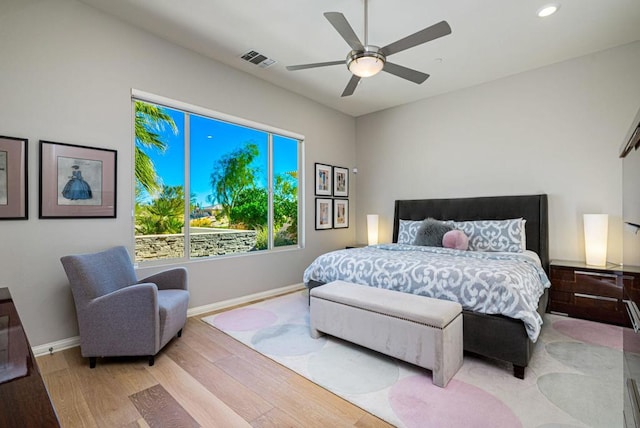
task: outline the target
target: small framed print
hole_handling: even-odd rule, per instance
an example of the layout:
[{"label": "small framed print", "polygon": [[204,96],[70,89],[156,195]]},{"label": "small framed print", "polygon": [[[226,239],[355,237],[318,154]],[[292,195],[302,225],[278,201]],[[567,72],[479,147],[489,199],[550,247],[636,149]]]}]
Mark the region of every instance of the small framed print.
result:
[{"label": "small framed print", "polygon": [[45,141],[40,141],[40,205],[39,218],[116,218],[116,174],[117,152],[113,150]]},{"label": "small framed print", "polygon": [[26,220],[28,217],[28,199],[27,195],[28,181],[27,170],[28,140],[20,138],[0,136],[0,220]]},{"label": "small framed print", "polygon": [[349,201],[346,199],[334,199],[334,208],[333,212],[334,216],[333,225],[334,228],[348,228],[349,218]]},{"label": "small framed print", "polygon": [[317,163],[315,165],[315,195],[320,196],[331,196],[332,192],[332,166],[323,164]]},{"label": "small framed print", "polygon": [[333,206],[333,200],[324,198],[316,198],[315,217],[315,230],[321,230],[330,229],[332,228]]},{"label": "small framed print", "polygon": [[338,197],[348,197],[349,183],[349,172],[348,168],[338,167],[333,167],[333,196]]}]

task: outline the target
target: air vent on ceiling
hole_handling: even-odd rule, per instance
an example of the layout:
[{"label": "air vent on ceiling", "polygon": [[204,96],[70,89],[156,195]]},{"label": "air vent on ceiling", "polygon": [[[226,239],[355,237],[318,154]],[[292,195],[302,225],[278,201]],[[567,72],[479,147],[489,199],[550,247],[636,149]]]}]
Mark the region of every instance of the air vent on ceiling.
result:
[{"label": "air vent on ceiling", "polygon": [[249,62],[262,68],[266,68],[276,63],[276,61],[267,57],[266,56],[255,51],[251,50],[242,55],[241,58],[242,59]]}]

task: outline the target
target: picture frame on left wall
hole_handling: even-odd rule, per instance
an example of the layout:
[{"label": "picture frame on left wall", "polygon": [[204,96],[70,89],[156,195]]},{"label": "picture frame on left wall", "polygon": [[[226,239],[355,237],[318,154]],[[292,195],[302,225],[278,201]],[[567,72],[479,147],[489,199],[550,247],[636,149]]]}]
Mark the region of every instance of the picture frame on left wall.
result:
[{"label": "picture frame on left wall", "polygon": [[117,151],[115,150],[40,140],[40,175],[39,179],[40,197],[39,218],[116,218],[116,193]]},{"label": "picture frame on left wall", "polygon": [[330,229],[332,228],[333,210],[333,200],[328,198],[316,198],[315,215],[315,230],[321,230]]},{"label": "picture frame on left wall", "polygon": [[0,220],[24,220],[28,219],[28,176],[27,172],[28,162],[28,139],[4,136],[0,136]]}]

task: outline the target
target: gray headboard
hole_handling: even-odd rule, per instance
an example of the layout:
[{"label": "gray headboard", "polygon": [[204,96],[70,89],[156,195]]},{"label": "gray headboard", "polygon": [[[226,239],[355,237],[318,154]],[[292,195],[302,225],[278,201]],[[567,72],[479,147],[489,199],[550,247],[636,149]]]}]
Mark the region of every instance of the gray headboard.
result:
[{"label": "gray headboard", "polygon": [[526,235],[527,249],[534,251],[539,255],[544,269],[548,272],[549,265],[548,230],[548,206],[546,194],[528,195],[466,198],[412,200],[395,200],[393,235],[393,242],[397,242],[399,225],[399,220],[422,220],[428,217],[444,220],[455,220],[460,221],[522,218],[526,219]]}]

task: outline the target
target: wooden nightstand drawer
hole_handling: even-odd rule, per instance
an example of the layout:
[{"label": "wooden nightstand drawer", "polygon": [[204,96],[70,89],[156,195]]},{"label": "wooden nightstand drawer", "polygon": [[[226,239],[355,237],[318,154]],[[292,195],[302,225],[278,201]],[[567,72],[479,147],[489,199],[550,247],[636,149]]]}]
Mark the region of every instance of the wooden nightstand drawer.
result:
[{"label": "wooden nightstand drawer", "polygon": [[622,276],[614,273],[607,273],[551,266],[551,279],[554,289],[558,291],[589,294],[600,296],[610,297],[618,299],[622,299]]}]

